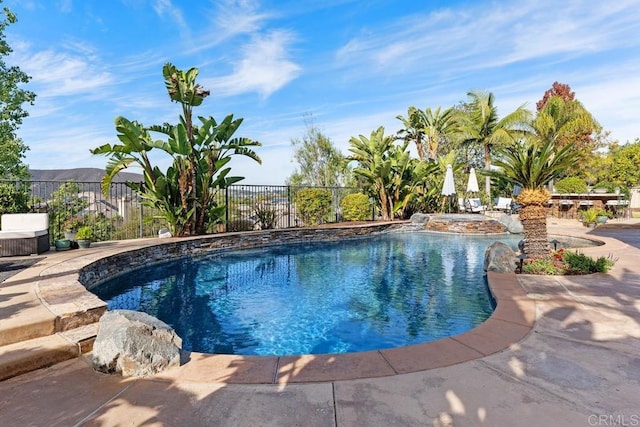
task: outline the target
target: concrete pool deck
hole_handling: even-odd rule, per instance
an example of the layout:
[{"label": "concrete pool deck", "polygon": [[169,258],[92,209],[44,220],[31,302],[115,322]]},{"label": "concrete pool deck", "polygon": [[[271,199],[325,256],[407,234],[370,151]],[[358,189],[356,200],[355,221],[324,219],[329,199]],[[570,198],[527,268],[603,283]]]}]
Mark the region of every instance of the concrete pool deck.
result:
[{"label": "concrete pool deck", "polygon": [[[192,361],[179,368],[149,379],[127,380],[94,372],[82,357],[0,382],[0,425],[323,425],[553,425],[631,425],[640,422],[640,280],[640,229],[637,221],[624,221],[598,228],[587,235],[607,241],[605,246],[582,249],[586,253],[597,256],[613,254],[618,260],[611,274],[567,277],[516,276],[522,291],[515,300],[533,308],[532,332],[508,339],[507,347],[495,353],[487,351],[465,361],[451,360],[448,349],[416,353],[403,363],[423,366],[418,372],[388,375],[375,367],[372,377],[353,380],[338,376],[324,383],[315,376],[336,365],[319,356],[307,356],[296,365],[281,359],[278,364],[286,369],[286,375],[272,375],[271,384],[236,384],[248,372],[242,358],[225,361],[226,377],[216,377],[215,356],[192,355]],[[463,344],[466,352],[506,339],[500,328],[494,328]],[[577,222],[550,219],[549,232],[583,235],[587,230]],[[442,357],[449,366],[425,366],[430,357]],[[26,271],[13,277],[15,285],[27,283]],[[345,364],[340,370],[348,375],[358,368]],[[511,307],[525,319],[528,311]],[[35,313],[37,308],[25,304],[23,310]]]}]

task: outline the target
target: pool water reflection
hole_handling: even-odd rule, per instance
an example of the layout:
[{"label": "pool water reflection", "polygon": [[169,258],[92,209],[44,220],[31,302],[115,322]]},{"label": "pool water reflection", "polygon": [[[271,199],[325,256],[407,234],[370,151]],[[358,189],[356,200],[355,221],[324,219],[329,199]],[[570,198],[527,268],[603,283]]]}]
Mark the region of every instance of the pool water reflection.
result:
[{"label": "pool water reflection", "polygon": [[216,253],[203,258],[178,260],[135,271],[107,282],[94,291],[112,309],[123,308],[147,312],[171,325],[183,339],[183,349],[191,351],[248,355],[282,355],[340,353],[389,348],[432,341],[472,329],[490,316],[494,308],[482,271],[485,248],[498,239],[516,248],[519,236],[467,236],[419,233],[390,233],[367,238],[338,242],[283,245],[259,249]]}]

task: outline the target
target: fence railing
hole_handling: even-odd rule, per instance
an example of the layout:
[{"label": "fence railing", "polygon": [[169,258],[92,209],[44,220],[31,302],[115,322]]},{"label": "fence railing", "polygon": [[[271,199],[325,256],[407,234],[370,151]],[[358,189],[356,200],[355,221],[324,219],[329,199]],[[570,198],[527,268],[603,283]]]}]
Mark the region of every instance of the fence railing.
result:
[{"label": "fence railing", "polygon": [[[52,241],[63,237],[66,226],[70,220],[76,219],[93,228],[97,240],[119,240],[157,236],[159,231],[167,225],[158,212],[142,203],[140,198],[124,183],[112,182],[108,195],[103,194],[100,182],[50,181],[12,181],[0,180],[0,183],[10,184],[23,191],[28,197],[28,209],[32,212],[49,212],[49,231]],[[295,202],[295,193],[301,189],[313,187],[277,186],[273,185],[233,185],[217,192],[216,199],[217,204],[226,206],[223,222],[212,232],[235,231],[242,231],[265,228],[265,222],[261,215],[267,213],[271,221],[267,228],[290,228],[304,225]],[[324,222],[338,222],[342,220],[340,202],[347,194],[362,191],[356,188],[344,187],[316,187],[330,191],[332,195],[330,214],[323,218]]]}]

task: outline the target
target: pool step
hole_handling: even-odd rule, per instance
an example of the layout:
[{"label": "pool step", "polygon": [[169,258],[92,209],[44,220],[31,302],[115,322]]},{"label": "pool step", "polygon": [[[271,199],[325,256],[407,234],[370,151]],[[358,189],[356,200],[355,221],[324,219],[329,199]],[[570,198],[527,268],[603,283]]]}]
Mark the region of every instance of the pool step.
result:
[{"label": "pool step", "polygon": [[[52,335],[58,332],[63,332],[69,330],[74,330],[86,325],[91,325],[98,321],[106,309],[105,304],[96,297],[92,295],[83,299],[74,295],[80,301],[72,304],[66,303],[55,303],[39,300],[25,292],[25,296],[17,292],[0,295],[0,343],[0,347],[28,340]],[[89,294],[85,290],[84,294]]]},{"label": "pool step", "polygon": [[42,307],[43,306],[39,306],[32,309],[28,309],[21,310],[21,316],[15,317],[5,316],[5,310],[0,310],[0,346],[4,346],[36,338],[48,336],[55,333],[55,325],[56,317]]},{"label": "pool step", "polygon": [[98,324],[97,323],[58,333],[18,342],[0,347],[0,381],[38,369],[47,367],[78,356],[91,350],[98,330]]}]

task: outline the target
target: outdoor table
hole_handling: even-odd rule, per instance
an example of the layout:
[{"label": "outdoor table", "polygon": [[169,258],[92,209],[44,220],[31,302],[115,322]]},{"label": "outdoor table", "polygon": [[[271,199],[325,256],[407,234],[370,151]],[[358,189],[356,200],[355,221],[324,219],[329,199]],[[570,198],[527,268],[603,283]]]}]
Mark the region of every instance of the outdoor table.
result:
[{"label": "outdoor table", "polygon": [[551,196],[551,203],[550,214],[553,216],[566,218],[579,219],[579,211],[582,209],[601,209],[610,208],[614,210],[624,202],[628,205],[628,201],[624,200],[620,200],[620,195],[615,193],[608,193],[590,192],[588,193],[553,193]]}]

